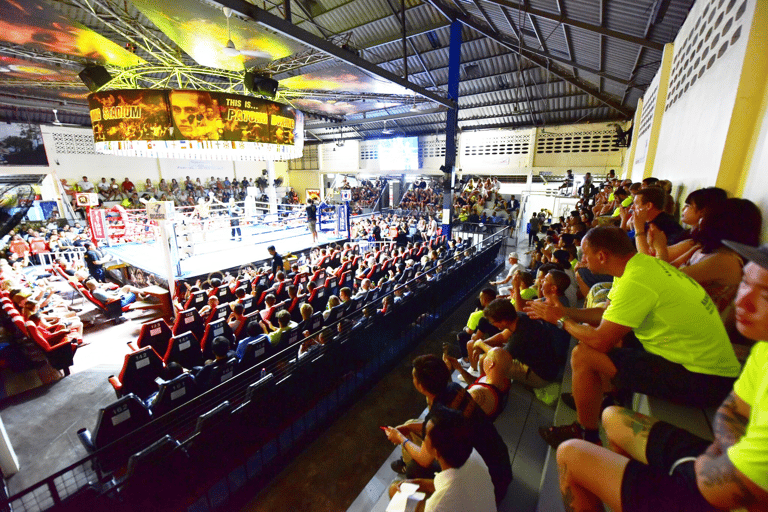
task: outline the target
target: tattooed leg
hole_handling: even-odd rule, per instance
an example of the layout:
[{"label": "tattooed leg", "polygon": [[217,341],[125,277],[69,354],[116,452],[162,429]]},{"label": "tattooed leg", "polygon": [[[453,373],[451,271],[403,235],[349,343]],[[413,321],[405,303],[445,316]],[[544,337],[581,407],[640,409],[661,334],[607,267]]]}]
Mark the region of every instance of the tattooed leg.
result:
[{"label": "tattooed leg", "polygon": [[560,488],[563,498],[566,512],[604,512],[603,503],[609,506],[613,512],[621,512],[621,484],[625,468],[629,460],[606,449],[581,440],[570,440],[560,445],[557,452]]},{"label": "tattooed leg", "polygon": [[647,464],[646,448],[651,427],[659,420],[621,407],[612,406],[605,409],[602,418],[611,449],[615,452]]}]

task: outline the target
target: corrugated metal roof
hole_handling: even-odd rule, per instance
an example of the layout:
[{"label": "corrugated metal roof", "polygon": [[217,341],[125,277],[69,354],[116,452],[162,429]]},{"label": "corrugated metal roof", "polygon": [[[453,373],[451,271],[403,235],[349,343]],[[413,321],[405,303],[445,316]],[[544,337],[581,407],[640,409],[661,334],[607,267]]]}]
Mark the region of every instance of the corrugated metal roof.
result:
[{"label": "corrugated metal roof", "polygon": [[[531,9],[542,11],[541,17],[500,3],[496,0],[406,0],[407,60],[409,79],[444,96],[447,90],[450,35],[449,21],[429,1],[434,1],[459,14],[459,5],[474,24],[506,41],[506,45],[466,25],[462,25],[459,115],[461,128],[522,125],[622,119],[628,117],[603,103],[612,99],[631,112],[659,68],[662,51],[550,19],[559,16],[663,44],[673,40],[695,0],[673,0],[661,3],[657,0],[527,0]],[[348,44],[351,50],[361,50],[362,57],[395,74],[404,74],[400,2],[393,0],[319,0],[302,4],[312,9],[312,21],[293,0],[293,24],[318,37],[333,37],[336,44]],[[93,4],[94,11],[83,8],[84,2],[45,0],[65,17],[91,28],[123,47],[128,40],[109,25],[118,22],[105,7],[170,49],[177,46],[127,0],[101,0]],[[312,129],[315,137],[332,138],[340,136],[367,137],[382,136],[383,122],[375,117],[409,113],[414,97],[407,95],[393,100],[401,105],[367,113],[365,123],[352,127]],[[340,64],[339,59],[323,56],[306,45],[304,52],[282,60],[278,79],[310,73],[328,74]],[[387,121],[387,126],[408,134],[444,131],[445,112]],[[283,17],[282,0],[248,0],[276,16]],[[517,55],[517,32],[526,48],[545,54],[533,58],[543,63],[543,67]],[[320,101],[345,88],[343,83],[333,90],[301,93]],[[41,100],[40,119],[47,118],[55,99]],[[215,6],[214,0],[156,0],[189,3],[191,13],[198,2]],[[0,80],[0,91],[10,96],[17,88],[7,80]],[[593,92],[587,93],[566,81],[576,79],[586,82]],[[330,116],[340,121],[362,119],[362,113]],[[74,70],[85,61],[83,57],[70,57]],[[178,51],[185,64],[196,65],[192,57]],[[136,52],[150,64],[156,61],[140,49]],[[419,101],[421,109],[435,108],[430,102]],[[73,122],[83,122],[83,116],[72,113]],[[12,50],[0,45],[0,56]],[[368,93],[372,106],[377,95]],[[327,119],[329,115],[317,111],[317,115]],[[556,65],[560,76],[551,73]],[[5,106],[3,114],[13,110]]]}]

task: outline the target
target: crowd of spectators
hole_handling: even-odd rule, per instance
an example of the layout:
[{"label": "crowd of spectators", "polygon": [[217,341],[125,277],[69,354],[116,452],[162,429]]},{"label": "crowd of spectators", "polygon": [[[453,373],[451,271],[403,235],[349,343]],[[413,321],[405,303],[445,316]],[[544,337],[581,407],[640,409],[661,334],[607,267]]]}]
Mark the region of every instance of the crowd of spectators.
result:
[{"label": "crowd of spectators", "polygon": [[349,182],[347,178],[344,178],[339,188],[341,190],[351,190],[351,196],[350,207],[352,215],[357,215],[362,213],[364,208],[373,208],[381,193],[386,180],[377,179],[373,181],[365,179],[360,180],[357,186],[352,186]]},{"label": "crowd of spectators", "polygon": [[414,181],[411,188],[407,190],[400,200],[399,208],[405,211],[422,213],[429,216],[433,216],[442,209],[443,197],[443,191],[437,189],[438,183],[434,182],[427,183],[425,180]]},{"label": "crowd of spectators", "polygon": [[453,200],[454,218],[459,222],[468,222],[474,224],[492,224],[513,226],[520,211],[520,203],[514,194],[506,198],[500,193],[500,184],[497,178],[488,178],[484,179],[470,179],[460,192],[455,194]]},{"label": "crowd of spectators", "polygon": [[[428,419],[384,428],[389,440],[402,446],[403,457],[392,468],[406,477],[390,487],[391,497],[408,482],[429,495],[425,510],[496,510],[488,498],[489,485],[499,482],[499,462],[478,454],[478,426],[450,410],[464,411],[471,400],[491,421],[499,416],[511,381],[521,382],[548,404],[558,399],[558,375],[566,363],[573,368],[573,392],[560,395],[562,402],[576,410],[576,423],[539,429],[543,439],[557,450],[560,484],[567,510],[603,510],[603,503],[615,510],[708,510],[742,508],[762,511],[768,501],[768,455],[758,447],[768,443],[764,414],[768,356],[768,315],[768,246],[757,249],[763,221],[759,208],[747,199],[728,198],[724,190],[713,187],[695,190],[684,201],[680,225],[670,183],[649,177],[638,184],[609,177],[601,187],[582,187],[578,209],[552,222],[549,211],[531,215],[529,267],[521,266],[517,252],[509,255],[509,272],[480,293],[479,306],[455,340],[444,343],[444,357],[422,356],[414,360],[414,387],[428,398]],[[694,407],[719,407],[713,423],[714,441],[705,440],[662,421],[628,410],[634,392]],[[433,439],[444,418],[452,426],[450,443]],[[449,380],[454,369],[468,385],[466,391]],[[610,447],[603,448],[600,438],[601,416]],[[578,341],[568,360],[571,336]],[[742,372],[742,363],[751,345],[751,353]]]},{"label": "crowd of spectators", "polygon": [[[212,194],[219,201],[226,203],[231,198],[237,201],[244,201],[248,187],[257,187],[262,195],[259,200],[267,200],[265,193],[268,183],[264,175],[254,178],[231,179],[211,176],[208,180],[192,179],[189,175],[181,182],[174,178],[169,182],[163,178],[157,183],[148,178],[137,186],[127,177],[120,183],[114,178],[102,178],[98,183],[90,182],[87,176],[73,184],[69,184],[65,179],[60,180],[65,194],[74,199],[75,194],[79,192],[97,193],[101,202],[114,201],[129,209],[144,208],[142,200],[173,201],[176,206],[195,206],[199,199],[208,197]],[[284,202],[293,204],[298,203],[298,197],[293,189],[289,189]]]},{"label": "crowd of spectators", "polygon": [[364,219],[355,219],[351,221],[351,233],[350,238],[354,240],[374,242],[393,241],[399,246],[404,246],[409,242],[429,240],[441,234],[440,220],[438,216],[428,215],[422,215],[416,212],[376,214]]},{"label": "crowd of spectators", "polygon": [[[556,451],[565,508],[600,511],[603,502],[615,510],[702,510],[739,508],[761,510],[768,498],[766,398],[768,343],[760,341],[768,336],[768,246],[757,250],[762,226],[761,210],[747,199],[728,198],[724,190],[713,187],[692,191],[686,198],[680,216],[668,182],[647,178],[638,184],[613,178],[598,187],[582,187],[580,204],[568,216],[552,219],[549,213],[533,215],[529,226],[530,264],[523,267],[518,253],[509,254],[510,271],[483,290],[479,295],[480,308],[471,314],[461,334],[445,343],[444,354],[418,356],[413,363],[413,387],[428,400],[428,416],[383,429],[390,442],[401,446],[402,456],[391,468],[405,477],[389,488],[392,496],[408,482],[429,495],[426,510],[493,510],[505,495],[512,475],[508,452],[493,423],[503,411],[512,381],[529,386],[543,402],[557,400],[559,377],[565,363],[573,368],[573,391],[558,397],[577,412],[574,424],[540,428],[540,434]],[[444,267],[467,256],[462,240],[439,241],[436,217],[390,214],[359,220],[351,226],[357,240],[395,243],[371,246],[367,251],[353,244],[314,249],[287,270],[273,249],[273,266],[259,270],[246,267],[239,276],[228,275],[189,287],[178,308],[197,292],[205,291],[210,303],[199,312],[209,320],[218,309],[217,289],[228,286],[236,298],[230,303],[227,320],[240,342],[213,340],[213,357],[201,368],[189,370],[200,377],[234,357],[243,341],[265,336],[274,349],[285,345],[285,333],[297,329],[305,336],[297,356],[303,357],[354,325],[349,319],[315,333],[306,328],[317,311],[329,322],[378,291],[397,290],[389,301],[360,309],[359,326],[386,312],[429,280],[439,280]],[[628,410],[633,394],[638,393],[698,408],[719,407],[714,419],[714,441],[705,441],[669,424]],[[460,195],[475,215],[490,201],[509,216],[512,204],[500,197],[491,179],[469,185]],[[56,317],[72,318],[62,303],[53,301],[42,323]],[[330,277],[339,285],[321,304],[314,299]],[[743,370],[738,344],[753,346]],[[258,315],[247,316],[243,306],[250,297]],[[7,284],[17,297],[22,276]],[[79,327],[74,320],[65,326],[76,339]],[[466,386],[452,382],[451,372],[458,371]],[[610,447],[601,447],[600,426],[607,435]],[[2,261],[4,278],[17,270]],[[422,276],[405,286],[410,271]],[[48,297],[44,287],[32,301],[39,301]],[[571,336],[578,341],[569,357]],[[124,297],[133,290],[112,291]],[[101,285],[90,279],[95,292]]]},{"label": "crowd of spectators", "polygon": [[65,223],[61,228],[57,222],[50,222],[44,225],[28,225],[23,222],[0,240],[1,256],[12,265],[23,267],[30,265],[38,265],[42,263],[40,255],[46,253],[59,253],[72,252],[85,246],[89,239],[89,230],[78,222],[71,226]]}]

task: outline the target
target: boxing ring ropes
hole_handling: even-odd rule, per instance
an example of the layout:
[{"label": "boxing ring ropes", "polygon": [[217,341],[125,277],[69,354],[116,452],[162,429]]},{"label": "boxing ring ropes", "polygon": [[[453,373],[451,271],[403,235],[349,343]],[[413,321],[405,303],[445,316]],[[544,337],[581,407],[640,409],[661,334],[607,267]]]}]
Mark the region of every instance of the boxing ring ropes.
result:
[{"label": "boxing ring ropes", "polygon": [[[264,259],[267,245],[309,234],[306,218],[306,205],[277,204],[273,207],[267,202],[255,201],[251,195],[243,201],[222,202],[209,196],[194,206],[175,207],[172,202],[151,201],[146,203],[146,209],[127,209],[117,206],[106,209],[89,209],[87,217],[93,238],[97,245],[111,255],[126,263],[159,276],[168,282],[173,293],[175,287],[170,284],[187,277],[181,267],[192,260],[199,262],[203,259],[218,270],[239,266],[246,266],[257,260]],[[318,207],[317,230],[325,242],[349,238],[348,204]],[[297,247],[295,242],[289,250],[305,250],[306,246]],[[236,264],[226,265],[235,261],[236,257],[240,258]]]}]

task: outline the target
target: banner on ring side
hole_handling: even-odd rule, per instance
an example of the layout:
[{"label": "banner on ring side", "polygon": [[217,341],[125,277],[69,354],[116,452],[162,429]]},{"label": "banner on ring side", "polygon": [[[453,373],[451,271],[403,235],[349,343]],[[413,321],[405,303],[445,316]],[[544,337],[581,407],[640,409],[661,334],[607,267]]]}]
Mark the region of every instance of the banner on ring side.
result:
[{"label": "banner on ring side", "polygon": [[146,89],[101,91],[88,96],[96,152],[130,156],[225,160],[286,160],[300,157],[302,153],[304,120],[303,113],[288,106],[266,99],[223,93],[192,90],[163,90]]}]

